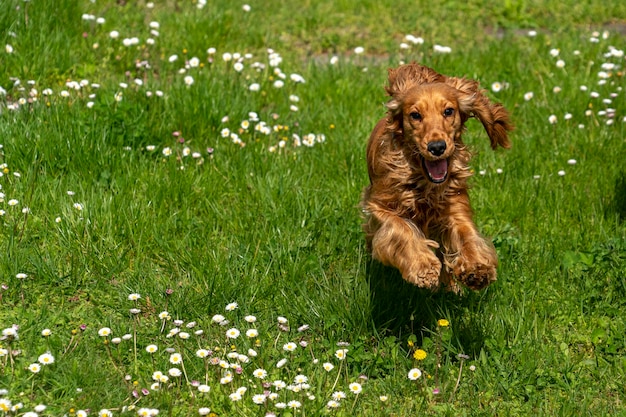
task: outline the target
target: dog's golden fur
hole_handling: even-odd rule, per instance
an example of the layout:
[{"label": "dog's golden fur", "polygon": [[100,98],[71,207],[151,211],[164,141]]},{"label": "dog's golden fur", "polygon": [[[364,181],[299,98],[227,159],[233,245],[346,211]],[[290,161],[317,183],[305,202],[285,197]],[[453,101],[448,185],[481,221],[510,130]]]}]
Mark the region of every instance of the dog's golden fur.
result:
[{"label": "dog's golden fur", "polygon": [[399,270],[405,280],[418,286],[436,290],[442,285],[451,291],[459,291],[457,280],[472,289],[481,289],[496,280],[497,257],[493,245],[480,235],[472,220],[472,214],[468,194],[467,180],[471,175],[468,164],[471,155],[461,138],[467,119],[474,117],[481,121],[491,141],[492,148],[510,148],[508,133],[513,128],[507,111],[501,104],[490,102],[477,82],[469,79],[444,76],[427,67],[414,63],[389,70],[387,92],[390,97],[387,116],[378,122],[371,135],[367,148],[367,159],[370,184],[363,192],[362,207],[366,217],[364,227],[368,246],[374,258]]}]

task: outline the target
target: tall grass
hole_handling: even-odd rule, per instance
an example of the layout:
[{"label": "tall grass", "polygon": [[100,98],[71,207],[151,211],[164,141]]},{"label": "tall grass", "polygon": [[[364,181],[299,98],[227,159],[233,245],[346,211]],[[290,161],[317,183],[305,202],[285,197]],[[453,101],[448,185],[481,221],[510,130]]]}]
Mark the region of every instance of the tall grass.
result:
[{"label": "tall grass", "polygon": [[[249,12],[233,2],[162,2],[10,1],[0,9],[0,132],[1,142],[0,316],[0,415],[156,415],[304,415],[618,415],[623,414],[625,358],[625,179],[620,157],[625,151],[624,36],[619,30],[626,8],[619,2],[603,5],[548,2],[508,2],[488,15],[483,2],[432,4],[409,2],[251,2]],[[478,78],[490,97],[509,108],[516,126],[513,150],[492,152],[480,124],[469,121],[466,139],[475,152],[471,196],[479,229],[492,238],[500,257],[499,280],[484,292],[434,295],[405,283],[396,271],[371,261],[365,247],[358,204],[361,191],[368,181],[364,157],[368,134],[384,112],[386,69],[415,59],[445,74]],[[436,53],[433,45],[451,46],[451,54]],[[52,364],[42,364],[46,351],[55,358]]]}]

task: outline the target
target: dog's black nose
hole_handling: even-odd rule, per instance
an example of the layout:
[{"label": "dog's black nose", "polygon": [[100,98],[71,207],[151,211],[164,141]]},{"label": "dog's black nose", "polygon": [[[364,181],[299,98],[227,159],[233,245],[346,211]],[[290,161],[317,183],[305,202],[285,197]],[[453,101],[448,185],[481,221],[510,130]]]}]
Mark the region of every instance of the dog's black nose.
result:
[{"label": "dog's black nose", "polygon": [[439,156],[443,154],[445,152],[446,148],[446,142],[442,140],[438,141],[430,142],[427,146],[428,151],[434,156]]}]

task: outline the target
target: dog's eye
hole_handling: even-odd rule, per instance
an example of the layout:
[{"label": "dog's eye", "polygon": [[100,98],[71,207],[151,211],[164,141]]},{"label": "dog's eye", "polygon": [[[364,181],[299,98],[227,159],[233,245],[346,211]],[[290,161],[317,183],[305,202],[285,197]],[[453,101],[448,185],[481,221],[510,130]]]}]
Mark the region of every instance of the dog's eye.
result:
[{"label": "dog's eye", "polygon": [[453,115],[454,113],[454,108],[449,107],[444,110],[443,114],[445,117],[449,117]]},{"label": "dog's eye", "polygon": [[422,119],[422,115],[420,113],[416,112],[412,112],[408,115],[414,120],[421,121]]}]

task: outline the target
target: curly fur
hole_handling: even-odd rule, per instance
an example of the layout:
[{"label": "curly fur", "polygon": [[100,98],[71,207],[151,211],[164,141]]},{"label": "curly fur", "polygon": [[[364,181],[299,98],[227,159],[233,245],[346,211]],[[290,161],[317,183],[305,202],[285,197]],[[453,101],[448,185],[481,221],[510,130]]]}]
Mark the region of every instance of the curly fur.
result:
[{"label": "curly fur", "polygon": [[474,117],[480,120],[491,142],[492,148],[510,148],[508,132],[513,129],[507,110],[500,103],[492,103],[483,93],[477,81],[441,75],[430,68],[414,63],[389,70],[386,91],[391,98],[387,104],[387,116],[379,121],[372,133],[367,148],[367,159],[370,184],[363,192],[362,205],[365,216],[364,229],[368,245],[373,257],[383,263],[397,268],[405,280],[419,286],[435,290],[443,286],[452,291],[459,291],[457,280],[472,289],[481,289],[496,280],[497,257],[493,246],[479,234],[472,220],[472,210],[469,202],[467,180],[471,175],[468,165],[471,155],[461,138],[467,119]]}]

